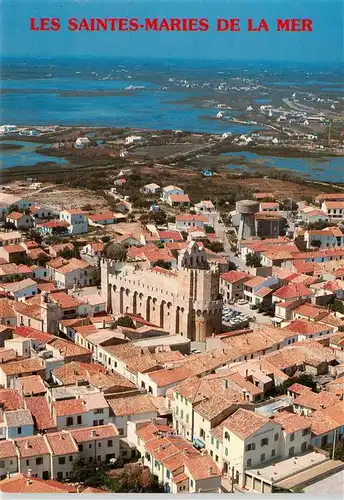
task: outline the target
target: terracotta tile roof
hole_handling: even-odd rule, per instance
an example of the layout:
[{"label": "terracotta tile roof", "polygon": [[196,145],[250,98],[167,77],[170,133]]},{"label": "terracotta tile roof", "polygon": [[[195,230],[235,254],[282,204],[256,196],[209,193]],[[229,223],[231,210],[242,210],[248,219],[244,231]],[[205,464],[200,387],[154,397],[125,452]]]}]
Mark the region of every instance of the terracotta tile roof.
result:
[{"label": "terracotta tile roof", "polygon": [[38,228],[44,227],[47,228],[53,228],[62,227],[66,228],[69,227],[70,224],[67,222],[65,221],[55,220],[53,221],[49,221],[38,224],[37,225]]},{"label": "terracotta tile roof", "polygon": [[40,292],[44,291],[51,292],[56,290],[56,289],[55,285],[51,282],[48,282],[44,283],[38,283],[37,286]]},{"label": "terracotta tile roof", "polygon": [[114,219],[114,215],[113,212],[105,212],[103,213],[91,215],[88,215],[88,219],[92,221],[93,222],[109,220],[113,220]]},{"label": "terracotta tile roof", "polygon": [[309,288],[302,284],[290,284],[282,287],[273,293],[274,296],[280,298],[285,299],[298,298],[304,296],[311,296],[313,291],[309,289]]},{"label": "terracotta tile roof", "polygon": [[[264,391],[258,387],[257,387],[252,383],[236,372],[224,377],[224,378],[230,382],[232,382],[249,393],[253,395],[261,395]],[[223,377],[223,375],[220,376]]]},{"label": "terracotta tile roof", "polygon": [[44,257],[48,257],[49,259],[49,256],[43,249],[39,248],[33,248],[35,249],[28,250],[27,254],[30,259],[32,260],[36,260],[43,256]]},{"label": "terracotta tile roof", "polygon": [[293,392],[297,394],[302,394],[302,393],[311,391],[313,390],[309,387],[298,383],[295,383],[290,386],[289,386],[287,390]]},{"label": "terracotta tile roof", "polygon": [[29,397],[25,398],[25,403],[27,408],[31,411],[34,421],[36,429],[40,432],[42,431],[54,429],[56,428],[56,423],[51,413],[51,409],[45,397],[43,396],[36,396],[34,397]]},{"label": "terracotta tile roof", "polygon": [[44,343],[48,342],[54,338],[53,335],[46,333],[40,331],[30,327],[15,327],[14,331],[15,335],[22,337],[28,338],[29,339],[33,339]]},{"label": "terracotta tile roof", "polygon": [[207,223],[208,221],[208,220],[205,216],[201,215],[187,214],[176,215],[176,221],[194,221]]},{"label": "terracotta tile roof", "polygon": [[104,248],[104,243],[100,242],[94,242],[90,243],[91,248],[93,252],[103,252]]},{"label": "terracotta tile roof", "polygon": [[305,320],[292,320],[287,326],[288,330],[290,330],[303,335],[314,335],[321,332],[328,330],[329,327],[319,323],[320,322],[312,322]]},{"label": "terracotta tile roof", "polygon": [[83,302],[64,292],[55,292],[50,294],[50,297],[52,301],[56,303],[63,309],[77,308],[79,306],[83,304]]},{"label": "terracotta tile roof", "polygon": [[295,309],[294,310],[295,313],[306,317],[314,319],[316,318],[323,313],[326,315],[328,312],[325,308],[317,307],[311,304],[307,303],[299,306]]},{"label": "terracotta tile roof", "polygon": [[15,253],[24,253],[26,252],[24,247],[19,244],[14,244],[16,245],[6,245],[1,247],[6,251],[6,252],[10,254]]},{"label": "terracotta tile roof", "polygon": [[11,411],[12,410],[16,410],[24,408],[24,401],[22,396],[18,390],[16,389],[0,389],[0,405],[4,407],[2,409]]},{"label": "terracotta tile roof", "polygon": [[32,286],[37,285],[37,282],[31,279],[32,278],[27,278],[20,281],[15,282],[11,283],[4,283],[0,284],[1,287],[13,293],[23,290]]},{"label": "terracotta tile roof", "polygon": [[4,459],[12,457],[16,457],[16,451],[15,447],[14,442],[13,440],[1,440],[0,443],[0,459]]},{"label": "terracotta tile roof", "polygon": [[17,359],[18,357],[18,355],[16,351],[10,348],[0,348],[0,364],[8,361],[12,361]]},{"label": "terracotta tile roof", "polygon": [[105,372],[105,369],[99,365],[91,363],[82,363],[75,361],[73,361],[52,370],[52,375],[62,382],[63,385],[75,385],[79,381],[90,381],[91,377],[91,374],[95,374],[99,372]]},{"label": "terracotta tile roof", "polygon": [[17,493],[15,494],[24,493],[36,494],[41,493],[58,493],[75,492],[77,489],[65,484],[57,481],[48,481],[33,477],[29,477],[21,473],[6,479],[0,482],[0,491],[7,493]]},{"label": "terracotta tile roof", "polygon": [[326,209],[343,209],[344,207],[344,201],[326,201],[324,202]]},{"label": "terracotta tile roof", "polygon": [[160,240],[165,239],[170,239],[174,241],[183,241],[183,237],[181,235],[179,231],[172,231],[164,230],[158,232],[159,238]]},{"label": "terracotta tile roof", "polygon": [[18,379],[18,383],[25,396],[46,393],[47,390],[43,382],[42,378],[38,375],[31,375],[33,376],[22,377]]},{"label": "terracotta tile roof", "polygon": [[60,268],[68,263],[68,261],[67,260],[62,258],[63,257],[56,257],[56,258],[49,261],[46,265],[46,267],[50,267],[54,269],[56,269]]},{"label": "terracotta tile roof", "polygon": [[78,448],[70,433],[62,430],[58,432],[52,433],[46,433],[45,437],[52,451],[52,455],[55,456],[79,453]]},{"label": "terracotta tile roof", "polygon": [[17,448],[20,458],[27,458],[36,456],[49,455],[49,450],[47,445],[42,435],[35,435],[37,436],[32,436],[20,438],[15,439],[15,444]]},{"label": "terracotta tile roof", "polygon": [[76,270],[88,268],[86,267],[92,267],[91,265],[79,259],[70,259],[68,263],[58,268],[56,272],[66,275]]},{"label": "terracotta tile roof", "polygon": [[16,211],[12,212],[6,216],[7,219],[14,220],[18,220],[24,216],[26,214],[19,212],[14,212]]},{"label": "terracotta tile roof", "polygon": [[319,393],[309,392],[304,392],[294,399],[294,404],[297,405],[309,408],[313,410],[318,410],[338,403],[338,397],[334,394],[324,391]]},{"label": "terracotta tile roof", "polygon": [[227,419],[225,423],[225,428],[229,430],[242,439],[246,439],[251,435],[256,432],[271,420],[258,414],[252,411],[250,411],[240,408]]},{"label": "terracotta tile roof", "polygon": [[259,276],[257,276],[245,282],[245,288],[246,286],[252,288],[253,288],[265,282],[266,280],[267,279]]},{"label": "terracotta tile roof", "polygon": [[6,298],[0,298],[0,318],[15,318],[16,316],[13,306],[14,306],[14,301]]},{"label": "terracotta tile roof", "polygon": [[34,358],[27,358],[29,359],[18,360],[20,361],[9,362],[5,364],[0,366],[1,370],[7,375],[26,374],[31,374],[31,372],[37,372],[45,370],[45,366],[44,361]]},{"label": "terracotta tile roof", "polygon": [[85,400],[86,411],[91,411],[97,409],[101,409],[108,408],[109,406],[105,398],[102,393],[98,393],[90,394],[83,397],[84,402]]},{"label": "terracotta tile roof", "polygon": [[87,336],[97,332],[97,327],[92,324],[87,324],[85,325],[74,327],[75,332],[76,332],[82,336],[83,338],[87,338]]},{"label": "terracotta tile roof", "polygon": [[229,271],[231,272],[224,273],[220,275],[220,278],[224,280],[229,283],[234,283],[236,282],[244,279],[248,280],[252,277],[250,275],[244,272],[240,271]]},{"label": "terracotta tile roof", "polygon": [[289,434],[294,433],[300,430],[310,428],[310,422],[306,417],[288,412],[278,412],[274,418],[274,422],[281,424],[282,428],[285,432]]},{"label": "terracotta tile roof", "polygon": [[119,434],[114,424],[108,424],[106,425],[90,427],[79,429],[71,429],[70,433],[73,437],[77,443],[92,441],[102,439],[116,438]]},{"label": "terracotta tile roof", "polygon": [[31,413],[28,409],[18,409],[20,410],[6,411],[4,416],[5,418],[6,423],[8,427],[12,427],[27,426],[32,425],[33,427],[33,421]]},{"label": "terracotta tile roof", "polygon": [[342,400],[336,404],[331,407],[324,409],[320,409],[313,412],[309,418],[311,425],[313,434],[318,435],[324,434],[339,428],[339,427],[344,425],[344,412]]},{"label": "terracotta tile roof", "polygon": [[53,340],[49,341],[49,345],[58,350],[58,351],[63,357],[68,359],[73,357],[80,356],[91,355],[91,351],[70,341],[59,338],[54,338]]},{"label": "terracotta tile roof", "polygon": [[186,194],[171,194],[169,197],[172,202],[183,203],[190,203],[190,199],[188,195]]},{"label": "terracotta tile roof", "polygon": [[92,373],[89,378],[89,383],[98,388],[103,392],[120,392],[129,391],[137,388],[136,387],[135,384],[119,374],[115,373],[110,373],[106,374],[100,372],[96,373]]},{"label": "terracotta tile roof", "polygon": [[113,411],[116,416],[123,416],[136,415],[146,413],[153,413],[157,412],[157,404],[154,397],[147,394],[139,394],[141,395],[123,397],[115,398],[107,401],[109,404]]},{"label": "terracotta tile roof", "polygon": [[206,455],[201,456],[185,460],[185,466],[189,472],[191,476],[195,481],[213,478],[213,477],[217,477],[222,476],[222,473],[217,466],[214,460],[210,456]]},{"label": "terracotta tile roof", "polygon": [[66,250],[72,250],[74,249],[74,245],[71,243],[63,243],[61,244],[51,245],[48,250],[49,250],[50,255],[53,252],[55,252],[58,256],[59,252],[62,252]]},{"label": "terracotta tile roof", "polygon": [[277,202],[261,202],[260,206],[260,210],[266,209],[270,209],[279,208],[279,203]]},{"label": "terracotta tile roof", "polygon": [[232,406],[237,404],[244,403],[245,399],[242,393],[234,390],[227,390],[224,398],[224,396],[218,394],[214,394],[205,398],[205,399],[196,405],[194,411],[200,415],[205,419],[209,421],[217,417]]},{"label": "terracotta tile roof", "polygon": [[150,422],[136,430],[136,435],[145,443],[150,441],[154,439],[160,434],[157,433],[161,433],[168,434],[172,432],[170,431],[174,432],[173,431],[170,426],[156,422]]},{"label": "terracotta tile roof", "polygon": [[[152,381],[156,383],[158,387],[164,387],[171,384],[174,384],[186,379],[192,375],[192,373],[189,368],[182,366],[174,368],[164,369],[152,372],[149,373],[149,377]],[[172,354],[171,352],[167,354]]]},{"label": "terracotta tile roof", "polygon": [[82,414],[87,413],[86,407],[85,403],[83,399],[74,399],[72,400],[58,400],[53,403],[57,417],[73,415],[78,415]]}]

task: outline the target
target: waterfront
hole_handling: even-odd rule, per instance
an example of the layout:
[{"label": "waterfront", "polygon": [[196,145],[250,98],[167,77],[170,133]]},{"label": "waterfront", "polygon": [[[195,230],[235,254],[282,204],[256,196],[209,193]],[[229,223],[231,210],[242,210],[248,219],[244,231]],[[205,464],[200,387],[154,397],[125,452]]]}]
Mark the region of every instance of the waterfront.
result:
[{"label": "waterfront", "polygon": [[[238,170],[244,171],[261,170],[262,168],[284,170],[310,180],[316,180],[330,182],[339,182],[344,180],[344,161],[342,157],[310,157],[283,157],[277,156],[261,155],[251,151],[240,151],[238,152],[232,152],[224,153],[223,156],[229,157],[228,168]],[[235,158],[235,162],[230,163],[230,157]]]},{"label": "waterfront", "polygon": [[[35,153],[35,149],[45,145],[38,143],[16,140],[12,140],[5,138],[0,144],[2,147],[0,154],[0,169],[27,166],[33,166],[39,163],[47,162],[61,164],[66,164],[67,162],[64,158]],[[15,148],[11,148],[5,149],[6,145],[18,146]]]}]

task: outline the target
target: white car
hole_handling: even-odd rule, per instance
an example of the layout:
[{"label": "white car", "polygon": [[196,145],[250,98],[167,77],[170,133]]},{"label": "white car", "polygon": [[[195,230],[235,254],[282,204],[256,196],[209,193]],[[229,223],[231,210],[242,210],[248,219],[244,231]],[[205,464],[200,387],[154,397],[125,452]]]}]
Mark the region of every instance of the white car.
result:
[{"label": "white car", "polygon": [[248,304],[248,301],[244,299],[240,299],[237,303],[240,305],[243,305]]}]

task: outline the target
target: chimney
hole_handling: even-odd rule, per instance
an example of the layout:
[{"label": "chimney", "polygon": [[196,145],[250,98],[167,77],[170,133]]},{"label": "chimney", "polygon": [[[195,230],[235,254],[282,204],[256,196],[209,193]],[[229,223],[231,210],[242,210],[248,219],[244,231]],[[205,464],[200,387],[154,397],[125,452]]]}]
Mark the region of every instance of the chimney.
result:
[{"label": "chimney", "polygon": [[213,475],[215,473],[214,469],[215,468],[211,466],[209,469],[209,475]]},{"label": "chimney", "polygon": [[246,369],[245,372],[245,377],[247,380],[248,376],[248,369]]},{"label": "chimney", "polygon": [[30,478],[31,478],[32,469],[30,468],[28,468],[27,473],[27,477]]},{"label": "chimney", "polygon": [[[28,449],[31,447],[29,441],[26,441],[25,444],[25,448]],[[29,470],[31,475],[31,469],[28,469],[28,472]]]},{"label": "chimney", "polygon": [[92,437],[96,437],[97,435],[97,434],[96,430],[93,430],[92,433]]}]

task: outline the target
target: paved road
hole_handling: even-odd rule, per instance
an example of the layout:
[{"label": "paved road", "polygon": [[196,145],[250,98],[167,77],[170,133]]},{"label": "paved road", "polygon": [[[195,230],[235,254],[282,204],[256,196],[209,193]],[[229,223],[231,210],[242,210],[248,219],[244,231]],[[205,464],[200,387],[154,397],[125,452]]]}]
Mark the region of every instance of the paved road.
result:
[{"label": "paved road", "polygon": [[228,305],[230,308],[239,312],[247,315],[250,317],[255,317],[256,321],[250,324],[251,328],[256,323],[267,325],[271,325],[271,317],[267,316],[264,316],[256,310],[251,310],[249,306],[249,304],[240,305],[236,303],[236,304],[232,305]]}]

